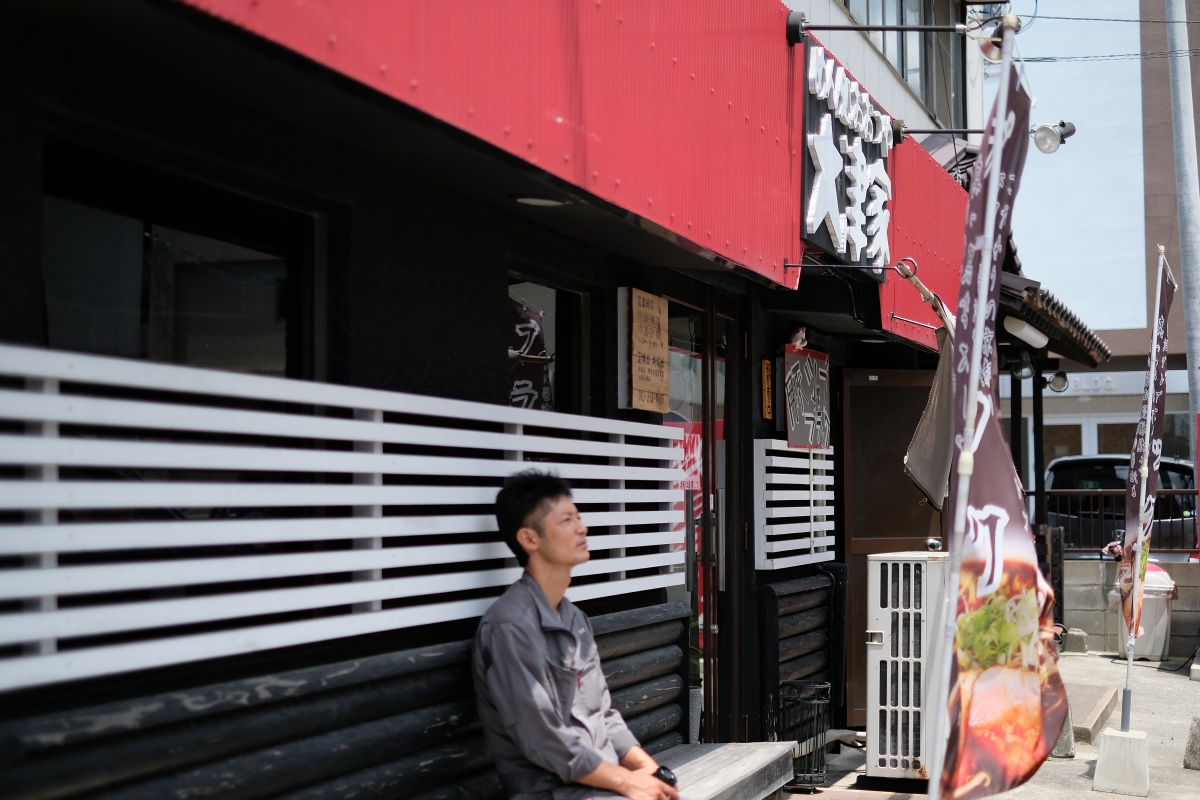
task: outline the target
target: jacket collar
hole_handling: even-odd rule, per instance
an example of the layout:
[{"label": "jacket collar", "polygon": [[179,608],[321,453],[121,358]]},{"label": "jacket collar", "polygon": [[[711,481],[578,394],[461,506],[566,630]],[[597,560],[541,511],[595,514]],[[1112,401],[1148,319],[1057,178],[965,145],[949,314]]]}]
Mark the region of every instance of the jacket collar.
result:
[{"label": "jacket collar", "polygon": [[519,581],[532,596],[539,615],[540,624],[543,630],[562,630],[571,631],[571,623],[574,612],[574,606],[564,597],[560,605],[560,612],[552,608],[540,586],[528,572],[523,572]]}]

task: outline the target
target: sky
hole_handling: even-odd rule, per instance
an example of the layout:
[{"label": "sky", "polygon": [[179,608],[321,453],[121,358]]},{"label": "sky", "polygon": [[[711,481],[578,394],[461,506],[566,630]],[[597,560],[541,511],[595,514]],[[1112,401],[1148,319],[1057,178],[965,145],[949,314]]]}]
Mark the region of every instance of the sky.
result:
[{"label": "sky", "polygon": [[[1145,241],[1142,160],[1140,63],[1138,59],[1025,63],[1035,105],[1030,120],[1035,124],[1066,120],[1077,125],[1077,133],[1050,156],[1031,146],[1014,212],[1013,233],[1023,272],[1060,298],[1093,329],[1141,328],[1146,325],[1145,264],[1156,256],[1155,243]],[[1017,38],[1018,54],[1024,58],[1110,55],[1140,53],[1138,24],[1049,19],[1045,17],[1137,18],[1140,4],[1126,0],[1019,0],[1010,4],[1024,24]],[[999,80],[990,79],[985,83],[989,108]]]}]

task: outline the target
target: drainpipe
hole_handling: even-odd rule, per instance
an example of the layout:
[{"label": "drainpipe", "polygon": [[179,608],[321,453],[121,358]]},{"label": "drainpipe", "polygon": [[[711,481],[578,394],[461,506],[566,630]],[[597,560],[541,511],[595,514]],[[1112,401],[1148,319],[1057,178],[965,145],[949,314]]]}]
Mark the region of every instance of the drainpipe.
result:
[{"label": "drainpipe", "polygon": [[1021,433],[1021,424],[1023,411],[1022,380],[1015,375],[1010,374],[1010,447],[1015,468],[1024,488],[1027,488],[1024,471],[1023,447],[1024,443]]},{"label": "drainpipe", "polygon": [[1044,432],[1043,401],[1043,391],[1045,382],[1042,376],[1041,367],[1035,360],[1034,365],[1032,404],[1033,428],[1034,484],[1035,488],[1034,525],[1045,524],[1046,518]]}]

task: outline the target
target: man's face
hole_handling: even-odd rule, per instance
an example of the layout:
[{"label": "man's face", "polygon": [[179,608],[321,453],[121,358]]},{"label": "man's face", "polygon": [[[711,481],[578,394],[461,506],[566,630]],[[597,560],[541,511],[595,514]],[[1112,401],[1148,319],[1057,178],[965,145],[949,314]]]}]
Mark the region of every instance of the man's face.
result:
[{"label": "man's face", "polygon": [[584,563],[590,559],[586,538],[588,529],[582,522],[578,509],[569,497],[562,496],[548,503],[545,512],[540,521],[532,518],[531,525],[536,534],[531,540],[535,552],[546,564],[571,567]]}]

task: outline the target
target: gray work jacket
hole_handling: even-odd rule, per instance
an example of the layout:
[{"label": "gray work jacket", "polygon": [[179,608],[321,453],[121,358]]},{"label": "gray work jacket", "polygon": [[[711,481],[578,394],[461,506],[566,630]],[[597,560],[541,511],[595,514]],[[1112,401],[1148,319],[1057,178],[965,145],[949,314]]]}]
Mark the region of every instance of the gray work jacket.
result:
[{"label": "gray work jacket", "polygon": [[512,795],[548,793],[552,796],[571,794],[571,784],[595,770],[603,759],[616,764],[637,742],[611,703],[588,618],[564,597],[556,613],[539,586],[527,572],[484,615],[476,633],[472,667],[478,707],[486,741],[505,789]]}]

